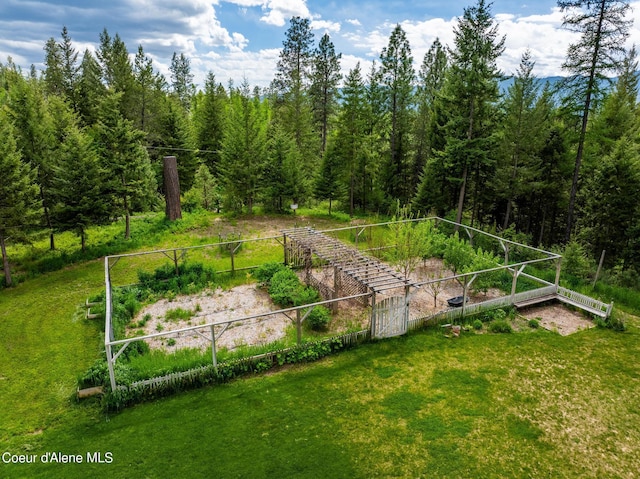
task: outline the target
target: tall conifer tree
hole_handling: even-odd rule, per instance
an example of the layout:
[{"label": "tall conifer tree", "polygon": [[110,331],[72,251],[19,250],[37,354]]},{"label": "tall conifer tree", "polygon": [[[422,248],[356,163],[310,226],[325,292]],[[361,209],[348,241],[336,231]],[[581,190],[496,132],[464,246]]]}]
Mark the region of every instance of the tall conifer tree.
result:
[{"label": "tall conifer tree", "polygon": [[497,27],[491,15],[490,5],[483,0],[478,0],[477,5],[465,9],[454,30],[454,49],[450,52],[451,65],[448,72],[444,98],[447,120],[445,128],[447,139],[444,154],[451,169],[450,175],[459,178],[456,222],[460,223],[462,219],[468,187],[473,173],[476,180],[476,192],[480,191],[479,182],[489,170],[493,159],[490,152],[494,150],[496,123],[496,103],[499,97],[499,89],[498,80],[502,77],[495,63],[503,51],[505,39],[499,37]]},{"label": "tall conifer tree", "polygon": [[388,135],[388,155],[383,166],[383,186],[390,200],[400,200],[401,205],[407,204],[413,194],[411,190],[410,147],[410,124],[411,113],[414,103],[414,96],[413,91],[415,76],[410,46],[405,33],[401,26],[397,24],[390,37],[388,46],[384,48],[380,56],[381,64],[381,75],[386,101],[386,110],[390,118],[390,129]]},{"label": "tall conifer tree", "polygon": [[6,243],[8,238],[20,239],[28,228],[34,225],[39,207],[38,188],[35,182],[36,171],[31,164],[22,162],[17,148],[12,126],[4,111],[0,108],[0,169],[2,173],[2,181],[0,181],[0,249],[2,256],[2,264],[4,275],[4,282],[6,286],[11,286],[12,282],[9,259],[7,254]]},{"label": "tall conifer tree", "polygon": [[616,71],[620,64],[624,51],[624,45],[629,33],[631,22],[626,16],[630,9],[628,0],[573,0],[571,1],[558,1],[558,5],[564,13],[563,26],[570,30],[581,34],[580,39],[569,47],[563,67],[570,75],[565,86],[580,103],[580,114],[581,118],[567,218],[565,242],[570,240],[574,223],[574,217],[581,166],[583,158],[589,117],[595,100],[601,98],[603,85],[607,78],[607,74]]}]

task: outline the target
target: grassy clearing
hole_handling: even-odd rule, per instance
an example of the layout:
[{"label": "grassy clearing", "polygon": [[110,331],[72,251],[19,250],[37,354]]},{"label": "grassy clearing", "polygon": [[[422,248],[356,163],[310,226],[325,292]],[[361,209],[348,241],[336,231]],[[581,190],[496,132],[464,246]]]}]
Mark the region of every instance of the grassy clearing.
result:
[{"label": "grassy clearing", "polygon": [[[128,409],[120,414],[105,416],[93,399],[79,404],[73,398],[77,376],[86,371],[102,350],[102,325],[83,319],[77,305],[103,288],[103,262],[93,261],[36,277],[0,294],[0,453],[39,455],[57,450],[64,454],[112,453],[112,464],[0,464],[0,477],[18,478],[93,477],[490,477],[634,477],[640,469],[640,364],[640,324],[637,318],[627,317],[628,330],[622,334],[597,328],[564,337],[539,329],[531,329],[525,334],[464,334],[459,339],[446,339],[441,331],[430,331],[364,346],[315,363],[183,394]],[[197,361],[199,355],[185,355],[184,362]],[[203,230],[194,229],[188,234],[204,236]]]},{"label": "grassy clearing", "polygon": [[618,334],[603,330],[590,330],[566,338],[544,331],[523,335],[464,335],[458,340],[447,339],[439,332],[428,332],[369,345],[313,364],[193,392],[139,406],[110,417],[102,417],[92,405],[71,406],[67,419],[29,442],[33,451],[59,450],[67,453],[112,452],[112,465],[54,465],[48,464],[1,466],[10,477],[68,477],[71,470],[96,477],[206,477],[418,477],[632,477],[640,466],[640,412],[634,402],[640,392],[640,367],[632,360],[639,353],[638,329],[635,323],[626,334]]}]

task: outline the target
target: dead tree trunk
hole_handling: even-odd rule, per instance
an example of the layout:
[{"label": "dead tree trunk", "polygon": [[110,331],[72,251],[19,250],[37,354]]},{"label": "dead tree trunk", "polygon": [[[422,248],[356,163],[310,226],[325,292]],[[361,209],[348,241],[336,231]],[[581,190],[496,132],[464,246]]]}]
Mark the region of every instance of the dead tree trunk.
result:
[{"label": "dead tree trunk", "polygon": [[166,217],[171,221],[181,218],[180,191],[179,179],[177,167],[177,159],[173,156],[167,156],[163,158],[164,174],[164,183],[166,207]]},{"label": "dead tree trunk", "polygon": [[7,254],[4,235],[0,232],[0,245],[2,260],[3,267],[5,280],[5,286],[8,287],[12,285],[12,281],[9,262]]}]

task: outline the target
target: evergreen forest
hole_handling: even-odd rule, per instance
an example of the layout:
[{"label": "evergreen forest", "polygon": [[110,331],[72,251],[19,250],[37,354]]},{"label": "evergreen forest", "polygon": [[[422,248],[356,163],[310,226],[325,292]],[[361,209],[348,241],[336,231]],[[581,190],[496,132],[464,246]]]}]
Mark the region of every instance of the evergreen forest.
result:
[{"label": "evergreen forest", "polygon": [[291,213],[291,204],[314,204],[353,215],[394,215],[399,207],[410,207],[414,215],[438,215],[546,248],[570,244],[596,262],[605,250],[604,264],[629,286],[637,286],[640,263],[640,109],[638,105],[637,51],[626,47],[628,1],[558,2],[565,15],[563,25],[581,33],[580,41],[568,48],[564,80],[552,84],[538,80],[533,53],[524,51],[517,72],[501,72],[497,65],[506,42],[488,2],[479,0],[462,13],[454,30],[454,44],[446,46],[436,39],[422,59],[415,58],[403,27],[397,24],[379,56],[365,72],[359,64],[342,76],[341,59],[328,33],[316,38],[308,18],[291,17],[272,82],[267,88],[254,87],[245,80],[220,82],[213,63],[203,85],[196,87],[188,56],[176,51],[171,58],[170,78],[161,75],[142,46],[127,46],[116,32],[101,31],[95,51],[78,51],[67,28],[43,45],[44,69],[24,69],[9,59],[0,64],[0,231],[5,287],[12,284],[7,244],[28,242],[32,234],[45,231],[54,250],[58,233],[72,230],[84,250],[87,228],[125,218],[125,236],[129,238],[131,214],[164,208],[162,169],[163,156],[176,156],[184,210],[207,209],[229,214]]}]

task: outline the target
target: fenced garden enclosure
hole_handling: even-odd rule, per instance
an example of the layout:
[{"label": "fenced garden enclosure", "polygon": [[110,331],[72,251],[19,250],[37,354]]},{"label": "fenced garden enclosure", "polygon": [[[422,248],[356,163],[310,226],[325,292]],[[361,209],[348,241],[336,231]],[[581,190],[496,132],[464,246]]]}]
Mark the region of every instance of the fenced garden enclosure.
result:
[{"label": "fenced garden enclosure", "polygon": [[[560,287],[561,255],[528,246],[440,218],[420,218],[319,231],[307,226],[283,230],[281,235],[248,239],[236,237],[213,244],[105,257],[105,346],[111,391],[124,387],[117,379],[118,362],[132,350],[153,349],[178,353],[180,347],[199,349],[202,357],[210,354],[206,364],[197,367],[219,369],[222,355],[229,358],[229,351],[243,348],[248,355],[272,362],[292,349],[314,341],[326,347],[399,335],[430,324],[451,323],[486,310],[511,306],[526,306],[542,301],[559,300],[599,316],[608,317],[612,306]],[[128,308],[133,316],[144,313],[118,299],[123,288],[140,288],[150,280],[154,268],[162,269],[163,293],[147,296],[146,303],[163,303],[164,307],[186,304],[191,305],[143,315],[143,319],[124,326],[114,321],[114,310]],[[302,288],[290,302],[282,299],[283,291],[296,287],[287,279],[286,288],[270,293],[274,303],[251,275],[266,264],[288,266],[312,291]],[[171,381],[194,374],[192,367],[181,371],[172,369],[170,373],[136,377],[126,383],[128,387]],[[319,317],[330,318],[329,326],[319,333],[306,325]],[[544,280],[533,274],[542,267],[555,272],[555,281]],[[232,298],[230,303],[217,285],[222,276]],[[190,303],[181,303],[177,292],[189,298]],[[184,268],[188,264],[202,265],[189,272]]]}]

